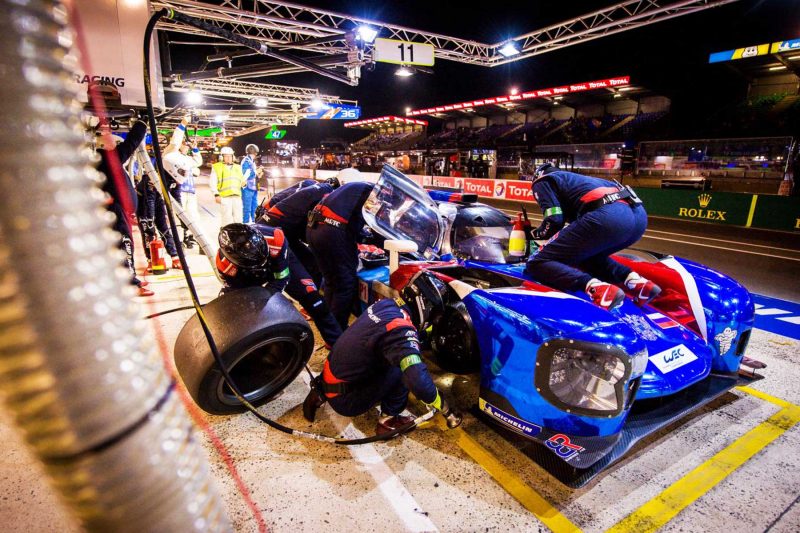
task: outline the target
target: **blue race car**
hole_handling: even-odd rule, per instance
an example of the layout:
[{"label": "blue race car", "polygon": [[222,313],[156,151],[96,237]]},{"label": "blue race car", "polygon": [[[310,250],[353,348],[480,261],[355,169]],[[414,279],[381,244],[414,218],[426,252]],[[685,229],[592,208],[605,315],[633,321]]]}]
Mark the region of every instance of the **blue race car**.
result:
[{"label": "blue race car", "polygon": [[629,249],[615,257],[660,286],[663,293],[648,305],[638,307],[629,299],[612,312],[593,305],[584,293],[564,293],[543,285],[524,271],[526,257],[513,257],[507,252],[512,223],[504,213],[462,194],[425,190],[395,169],[386,166],[364,208],[365,221],[381,238],[414,242],[392,272],[384,265],[360,270],[360,296],[364,307],[379,298],[402,295],[411,306],[413,318],[443,368],[457,372],[480,372],[479,414],[511,434],[508,438],[533,440],[544,446],[528,446],[531,456],[567,485],[581,486],[628,451],[637,441],[693,411],[747,379],[738,373],[754,322],[754,305],[748,291],[733,279],[692,261]]}]

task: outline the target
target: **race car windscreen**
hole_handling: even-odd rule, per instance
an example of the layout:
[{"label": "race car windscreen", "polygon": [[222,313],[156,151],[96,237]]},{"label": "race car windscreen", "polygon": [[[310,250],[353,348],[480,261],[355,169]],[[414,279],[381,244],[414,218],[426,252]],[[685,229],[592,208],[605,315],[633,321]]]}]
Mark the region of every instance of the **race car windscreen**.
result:
[{"label": "race car windscreen", "polygon": [[375,187],[364,205],[363,214],[366,222],[375,231],[388,239],[401,239],[410,240],[416,243],[419,251],[427,258],[433,257],[438,251],[441,228],[437,206],[424,191],[396,170],[386,165]]},{"label": "race car windscreen", "polygon": [[508,263],[508,246],[512,225],[506,226],[493,226],[489,227],[467,226],[456,228],[454,239],[454,251],[459,255],[479,261],[498,263]]}]

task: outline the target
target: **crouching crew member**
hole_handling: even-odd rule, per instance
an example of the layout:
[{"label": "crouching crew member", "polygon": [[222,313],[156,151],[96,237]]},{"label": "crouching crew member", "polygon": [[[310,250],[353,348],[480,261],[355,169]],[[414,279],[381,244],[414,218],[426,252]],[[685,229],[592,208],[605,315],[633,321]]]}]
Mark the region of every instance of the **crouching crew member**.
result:
[{"label": "crouching crew member", "polygon": [[319,271],[313,254],[305,242],[308,215],[325,196],[333,192],[334,187],[327,183],[315,183],[309,186],[304,187],[271,207],[259,221],[272,226],[279,227],[283,230],[289,243],[289,247],[317,283],[321,283],[321,275]]},{"label": "crouching crew member", "polygon": [[298,183],[283,190],[279,191],[270,197],[263,200],[256,209],[255,216],[256,221],[262,218],[270,208],[305,187],[317,184],[316,180],[310,179],[305,179]]},{"label": "crouching crew member", "polygon": [[415,418],[401,415],[407,406],[409,390],[423,403],[440,411],[446,417],[449,428],[461,424],[461,416],[451,410],[433,382],[421,357],[417,333],[402,300],[383,299],[370,306],[342,335],[331,351],[324,365],[324,370],[312,383],[312,389],[303,404],[304,416],[310,421],[314,421],[316,410],[327,401],[337,414],[350,417],[362,415],[379,402],[381,411],[376,428],[376,434],[384,434],[411,423]]},{"label": "crouching crew member", "polygon": [[324,298],[343,331],[347,328],[349,317],[357,295],[358,283],[357,277],[358,257],[358,244],[362,239],[362,232],[365,223],[362,212],[362,208],[375,185],[364,181],[346,183],[321,200],[308,217],[307,240],[316,259],[317,265],[324,278]]},{"label": "crouching crew member", "polygon": [[[662,291],[659,287],[608,256],[635,243],[642,237],[647,225],[647,214],[641,202],[632,189],[610,181],[561,170],[548,163],[538,166],[533,175],[532,191],[544,214],[544,218],[540,226],[531,232],[534,239],[548,239],[558,232],[558,236],[530,259],[526,271],[537,280],[562,291],[585,291],[598,306],[611,309],[622,304],[625,294],[618,286],[624,286],[631,291],[637,304],[647,303]],[[562,230],[566,221],[571,223]]]},{"label": "crouching crew member", "polygon": [[341,329],[321,297],[309,275],[289,249],[282,229],[259,224],[248,225],[241,223],[232,223],[220,229],[219,240],[220,247],[216,259],[216,265],[225,282],[225,291],[254,286],[264,286],[276,292],[285,290],[288,295],[297,300],[314,321],[324,341],[332,346],[341,334]]}]

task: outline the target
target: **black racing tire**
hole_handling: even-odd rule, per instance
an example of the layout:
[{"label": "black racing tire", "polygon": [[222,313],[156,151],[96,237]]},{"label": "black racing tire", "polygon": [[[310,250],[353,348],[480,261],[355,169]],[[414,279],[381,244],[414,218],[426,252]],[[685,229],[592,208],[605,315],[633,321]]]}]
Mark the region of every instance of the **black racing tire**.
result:
[{"label": "black racing tire", "polygon": [[477,338],[472,321],[463,302],[459,301],[445,307],[444,312],[433,321],[431,335],[431,347],[440,366],[447,371],[459,374],[469,374],[479,370],[481,361]]},{"label": "black racing tire", "polygon": [[[310,358],[314,345],[313,334],[307,322],[285,296],[260,287],[253,287],[231,291],[205,305],[203,311],[223,361],[235,383],[250,403],[259,406],[269,401],[295,380]],[[214,359],[198,319],[195,314],[184,326],[177,338],[174,351],[176,368],[188,391],[199,407],[210,414],[225,415],[240,413],[246,410],[230,389]]]}]

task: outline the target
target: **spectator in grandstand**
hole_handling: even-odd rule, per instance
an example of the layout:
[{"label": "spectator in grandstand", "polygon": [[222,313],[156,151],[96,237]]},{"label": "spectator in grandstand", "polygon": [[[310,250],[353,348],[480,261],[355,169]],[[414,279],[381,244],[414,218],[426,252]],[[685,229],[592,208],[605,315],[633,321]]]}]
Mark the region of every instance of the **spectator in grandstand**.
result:
[{"label": "spectator in grandstand", "polygon": [[[640,239],[647,225],[647,215],[641,202],[630,187],[624,187],[614,182],[561,170],[548,162],[537,166],[533,174],[532,191],[544,214],[544,218],[540,226],[531,232],[532,238],[537,240],[555,237],[528,261],[526,270],[534,278],[559,290],[576,292],[585,291],[595,304],[606,309],[612,309],[622,304],[625,294],[618,286],[623,286],[630,291],[636,304],[645,304],[660,294],[661,288],[608,256],[631,245]],[[571,223],[564,229],[565,222]]]}]

